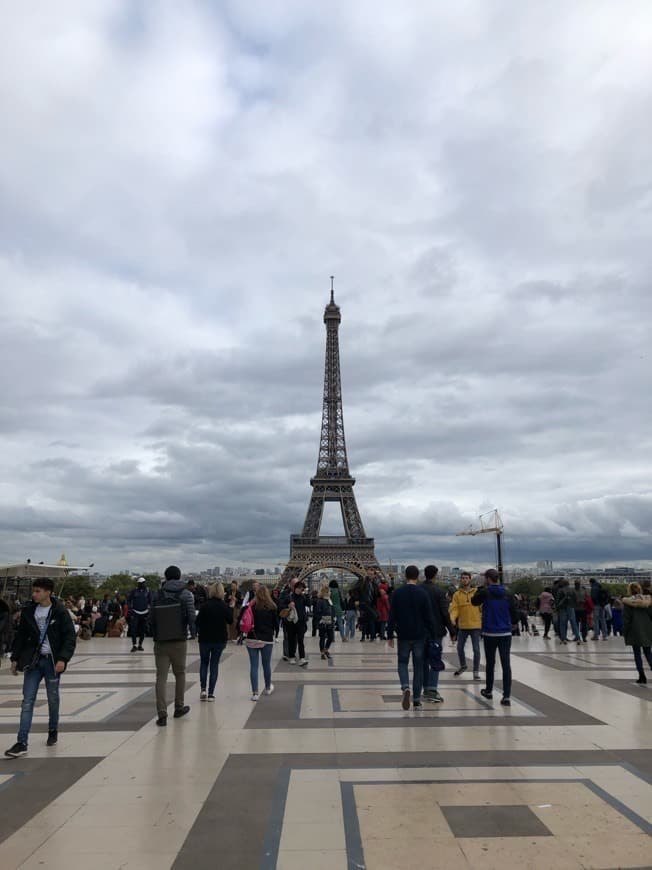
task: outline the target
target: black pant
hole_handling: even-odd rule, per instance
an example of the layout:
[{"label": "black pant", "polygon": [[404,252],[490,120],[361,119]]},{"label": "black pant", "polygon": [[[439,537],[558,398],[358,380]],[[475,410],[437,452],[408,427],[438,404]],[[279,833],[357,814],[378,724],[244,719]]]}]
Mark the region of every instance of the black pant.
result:
[{"label": "black pant", "polygon": [[327,651],[330,647],[334,638],[334,628],[332,624],[330,625],[319,624],[319,645],[320,651]]},{"label": "black pant", "polygon": [[296,657],[297,645],[300,659],[305,659],[304,637],[306,630],[306,623],[302,622],[297,623],[287,622],[288,650],[288,655],[291,659]]},{"label": "black pant", "polygon": [[544,636],[548,636],[552,622],[552,615],[550,612],[541,614],[544,624]]},{"label": "black pant", "polygon": [[[641,646],[633,646],[633,651],[635,662],[639,675],[643,675],[644,673],[643,663],[641,653]],[[648,646],[642,648],[643,652],[650,668],[652,669],[652,652],[650,647]]]},{"label": "black pant", "polygon": [[496,656],[496,651],[498,651],[501,663],[503,683],[503,696],[509,699],[511,692],[511,687],[512,679],[510,659],[511,635],[497,637],[487,636],[483,637],[485,656],[486,687],[487,692],[492,692],[493,688]]},{"label": "black pant", "polygon": [[137,646],[137,638],[141,647],[145,637],[147,621],[147,614],[138,614],[134,613],[131,617],[131,634],[133,646]]}]

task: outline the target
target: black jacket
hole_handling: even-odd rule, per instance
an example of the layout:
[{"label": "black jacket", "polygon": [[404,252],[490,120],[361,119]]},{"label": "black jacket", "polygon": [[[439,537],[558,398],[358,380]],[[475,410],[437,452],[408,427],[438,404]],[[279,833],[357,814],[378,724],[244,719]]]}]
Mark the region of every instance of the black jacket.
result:
[{"label": "black jacket", "polygon": [[428,593],[432,608],[434,621],[436,629],[436,634],[434,639],[439,640],[445,636],[448,630],[452,636],[455,634],[455,628],[450,618],[448,605],[443,591],[436,586],[432,581],[426,580],[422,583],[422,588]]},{"label": "black jacket", "polygon": [[277,613],[276,609],[270,610],[252,606],[252,610],[254,621],[254,627],[253,632],[250,632],[249,637],[270,643],[273,643],[277,619]]},{"label": "black jacket", "polygon": [[298,617],[298,625],[303,624],[305,628],[307,622],[307,614],[306,609],[307,605],[305,595],[302,594],[292,593],[291,600],[295,605]]},{"label": "black jacket", "polygon": [[313,612],[313,616],[317,623],[324,617],[333,620],[334,614],[334,608],[327,598],[319,598],[315,604]]},{"label": "black jacket", "polygon": [[[68,611],[61,601],[53,597],[52,604],[51,618],[48,626],[47,637],[55,663],[61,661],[67,664],[75,652],[76,638],[73,622]],[[40,633],[35,617],[36,604],[32,602],[22,608],[18,628],[14,639],[11,656],[11,661],[17,663],[17,667],[20,672],[32,662],[39,647]]]},{"label": "black jacket", "polygon": [[226,643],[228,639],[227,632],[227,624],[233,624],[233,608],[218,598],[209,598],[200,606],[196,621],[199,643]]}]

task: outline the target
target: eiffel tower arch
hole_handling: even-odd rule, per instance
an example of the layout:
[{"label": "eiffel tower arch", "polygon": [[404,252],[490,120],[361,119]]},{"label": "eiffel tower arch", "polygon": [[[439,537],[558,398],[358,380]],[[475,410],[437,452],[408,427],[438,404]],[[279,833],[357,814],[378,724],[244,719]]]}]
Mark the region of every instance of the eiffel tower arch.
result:
[{"label": "eiffel tower arch", "polygon": [[[310,481],[312,492],[301,534],[290,536],[290,558],[282,576],[283,582],[295,576],[303,579],[316,571],[330,568],[343,569],[361,577],[370,569],[381,570],[374,551],[374,539],[367,537],[357,505],[353,489],[355,481],[349,470],[344,431],[339,348],[339,326],[341,322],[341,312],[334,300],[333,278],[331,278],[331,298],[323,313],[326,330],[326,348],[321,433],[316,474]],[[323,536],[320,532],[325,502],[339,503],[344,531],[343,536]]]}]

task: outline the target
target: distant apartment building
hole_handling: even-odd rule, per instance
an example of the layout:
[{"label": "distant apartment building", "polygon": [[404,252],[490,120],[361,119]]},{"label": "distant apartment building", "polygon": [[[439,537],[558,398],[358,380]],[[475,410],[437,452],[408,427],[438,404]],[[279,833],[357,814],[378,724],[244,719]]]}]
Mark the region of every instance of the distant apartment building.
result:
[{"label": "distant apartment building", "polygon": [[536,569],[538,574],[551,574],[553,571],[553,564],[552,560],[541,560],[536,562]]},{"label": "distant apartment building", "polygon": [[541,575],[539,579],[545,583],[551,583],[560,577],[571,581],[580,579],[587,586],[591,578],[595,578],[598,582],[607,584],[639,582],[652,580],[652,571],[648,569],[642,569],[624,566],[602,568],[567,568],[561,567],[554,573]]}]

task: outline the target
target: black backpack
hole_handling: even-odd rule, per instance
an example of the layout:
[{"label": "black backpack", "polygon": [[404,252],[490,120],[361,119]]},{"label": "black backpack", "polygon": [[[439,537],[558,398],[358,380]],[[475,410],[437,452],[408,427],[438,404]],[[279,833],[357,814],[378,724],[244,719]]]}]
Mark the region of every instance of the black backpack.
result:
[{"label": "black backpack", "polygon": [[599,605],[604,607],[608,604],[610,599],[609,592],[601,586],[599,590],[598,597],[598,601]]},{"label": "black backpack", "polygon": [[162,587],[153,606],[153,635],[155,641],[175,641],[186,640],[187,634],[180,598],[178,594],[166,592]]}]

